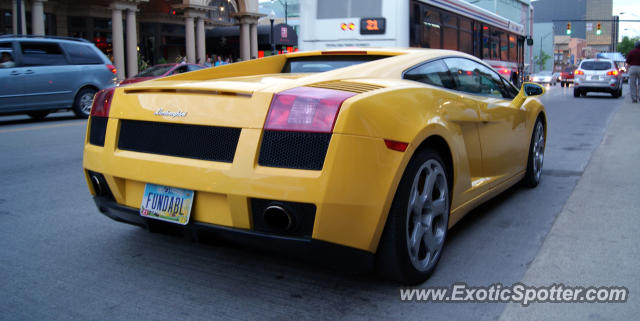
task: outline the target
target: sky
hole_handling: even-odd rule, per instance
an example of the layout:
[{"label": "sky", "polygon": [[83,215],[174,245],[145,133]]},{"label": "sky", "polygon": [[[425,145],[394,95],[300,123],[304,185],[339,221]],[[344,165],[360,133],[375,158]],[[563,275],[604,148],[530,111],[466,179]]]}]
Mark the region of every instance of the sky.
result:
[{"label": "sky", "polygon": [[[613,15],[619,15],[620,20],[639,20],[638,22],[628,22],[620,21],[619,26],[620,40],[623,36],[636,37],[640,37],[640,1],[638,0],[613,0]],[[624,12],[623,15],[619,13]]]}]

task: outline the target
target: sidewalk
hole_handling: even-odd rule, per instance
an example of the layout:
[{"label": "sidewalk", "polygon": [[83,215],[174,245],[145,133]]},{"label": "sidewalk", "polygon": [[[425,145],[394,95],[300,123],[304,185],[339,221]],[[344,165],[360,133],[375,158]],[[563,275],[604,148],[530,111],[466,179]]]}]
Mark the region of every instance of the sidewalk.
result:
[{"label": "sidewalk", "polygon": [[534,303],[525,308],[517,304],[508,304],[499,320],[639,320],[640,316],[640,104],[631,104],[628,96],[612,120],[601,144],[595,151],[591,160],[545,240],[541,249],[522,279],[522,283],[532,286],[549,286],[556,282],[569,286],[624,286],[630,290],[627,303],[606,304],[598,303]]}]

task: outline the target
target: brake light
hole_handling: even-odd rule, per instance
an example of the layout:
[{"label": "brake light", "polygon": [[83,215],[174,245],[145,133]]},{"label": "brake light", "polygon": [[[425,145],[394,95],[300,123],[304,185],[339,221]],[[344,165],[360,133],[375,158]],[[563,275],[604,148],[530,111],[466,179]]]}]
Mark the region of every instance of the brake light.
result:
[{"label": "brake light", "polygon": [[355,93],[328,89],[308,87],[298,87],[274,95],[264,127],[266,129],[273,130],[307,132],[330,133],[332,132],[338,113],[343,102],[347,99],[355,95]]},{"label": "brake light", "polygon": [[405,152],[408,146],[408,143],[404,142],[394,141],[385,139],[384,141],[387,148],[398,151],[403,152]]},{"label": "brake light", "polygon": [[584,72],[580,70],[575,70],[575,75],[584,75]]},{"label": "brake light", "polygon": [[117,70],[115,66],[111,64],[107,64],[106,67],[109,70],[115,75],[117,72]]},{"label": "brake light", "polygon": [[618,71],[616,70],[610,70],[612,71],[608,71],[607,74],[608,75],[616,76],[618,75]]},{"label": "brake light", "polygon": [[91,110],[91,116],[108,117],[113,96],[115,88],[110,88],[104,89],[95,94]]}]

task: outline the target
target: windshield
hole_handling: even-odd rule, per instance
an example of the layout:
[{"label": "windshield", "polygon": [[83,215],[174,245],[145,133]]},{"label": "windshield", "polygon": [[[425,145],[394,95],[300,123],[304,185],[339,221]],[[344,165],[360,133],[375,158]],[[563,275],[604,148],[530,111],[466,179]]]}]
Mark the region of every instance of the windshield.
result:
[{"label": "windshield", "polygon": [[611,69],[611,63],[607,61],[586,61],[582,63],[581,68],[581,69],[588,70],[606,70]]},{"label": "windshield", "polygon": [[312,73],[323,72],[346,67],[358,64],[372,61],[384,58],[388,58],[390,56],[368,55],[355,55],[351,56],[345,55],[323,55],[321,56],[297,57],[288,59],[283,68],[282,73]]},{"label": "windshield", "polygon": [[161,76],[168,71],[174,66],[172,65],[157,65],[152,67],[151,67],[136,75],[135,77],[156,77]]}]

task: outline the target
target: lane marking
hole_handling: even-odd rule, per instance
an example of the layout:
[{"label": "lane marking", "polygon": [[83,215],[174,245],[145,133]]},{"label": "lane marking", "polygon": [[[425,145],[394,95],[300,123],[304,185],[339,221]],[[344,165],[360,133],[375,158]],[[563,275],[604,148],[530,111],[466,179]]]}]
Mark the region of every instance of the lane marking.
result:
[{"label": "lane marking", "polygon": [[25,127],[9,129],[0,130],[0,134],[5,133],[19,132],[23,131],[34,130],[42,129],[57,128],[62,127],[77,126],[81,125],[86,127],[86,123],[82,122],[75,122],[73,123],[61,124],[49,125],[35,126],[29,127]]}]

